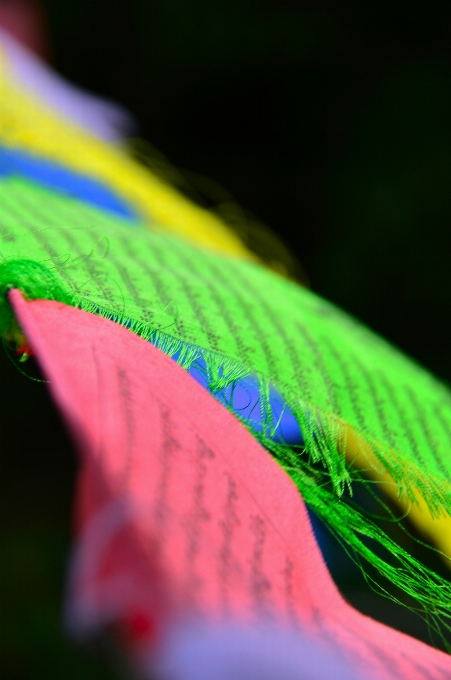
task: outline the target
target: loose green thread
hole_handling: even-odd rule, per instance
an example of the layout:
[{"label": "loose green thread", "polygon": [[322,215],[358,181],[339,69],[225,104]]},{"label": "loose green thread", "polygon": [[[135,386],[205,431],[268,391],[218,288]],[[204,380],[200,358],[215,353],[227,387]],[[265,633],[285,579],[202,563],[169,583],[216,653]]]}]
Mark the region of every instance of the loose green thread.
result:
[{"label": "loose green thread", "polygon": [[[18,286],[28,299],[54,299],[115,321],[154,344],[188,370],[199,357],[204,360],[209,390],[215,394],[249,376],[259,379],[262,433],[251,418],[241,420],[290,475],[307,503],[354,554],[372,564],[379,573],[414,598],[434,629],[447,628],[446,620],[451,614],[451,584],[423,566],[392,540],[371,519],[342,498],[358,483],[372,485],[345,461],[342,422],[350,424],[373,449],[377,467],[390,473],[402,499],[414,503],[419,492],[434,515],[451,512],[451,394],[443,385],[361,325],[315,295],[252,264],[219,257],[158,232],[128,231],[123,223],[84,206],[82,217],[76,202],[11,178],[0,185],[0,216],[5,232],[0,242],[0,332],[4,335],[13,319],[5,294],[10,286]],[[274,384],[296,419],[304,439],[304,447],[292,447],[272,440],[277,424],[269,398],[269,384]],[[398,559],[397,569],[378,556],[361,538],[376,541]],[[102,238],[108,247],[101,250]]]}]

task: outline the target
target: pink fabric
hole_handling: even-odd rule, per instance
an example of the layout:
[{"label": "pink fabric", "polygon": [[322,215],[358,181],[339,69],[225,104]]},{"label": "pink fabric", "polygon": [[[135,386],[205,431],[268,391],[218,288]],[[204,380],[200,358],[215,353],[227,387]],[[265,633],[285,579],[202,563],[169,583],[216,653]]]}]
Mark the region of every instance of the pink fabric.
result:
[{"label": "pink fabric", "polygon": [[68,618],[73,633],[85,635],[113,623],[132,657],[143,665],[169,629],[188,621],[234,622],[239,625],[273,625],[298,630],[343,655],[361,677],[382,680],[440,680],[451,677],[451,657],[360,614],[344,601],[333,583],[314,538],[304,503],[291,480],[243,426],[174,362],[149,343],[109,320],[51,301],[26,302],[17,290],[9,294],[15,313],[50,382],[51,391],[80,447],[81,467],[76,511],[77,539],[69,591]]}]

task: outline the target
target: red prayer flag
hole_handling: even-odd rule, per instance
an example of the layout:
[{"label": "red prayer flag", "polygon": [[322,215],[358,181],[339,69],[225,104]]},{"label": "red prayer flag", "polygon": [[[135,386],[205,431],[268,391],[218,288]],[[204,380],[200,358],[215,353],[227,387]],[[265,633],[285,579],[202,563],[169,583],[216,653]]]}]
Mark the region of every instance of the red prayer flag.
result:
[{"label": "red prayer flag", "polygon": [[67,612],[69,626],[76,635],[89,635],[108,625],[117,630],[130,657],[140,668],[146,668],[170,629],[184,622],[235,623],[245,626],[270,625],[288,631],[297,630],[340,657],[363,678],[425,680],[451,678],[451,657],[359,613],[344,601],[330,576],[316,542],[304,504],[294,483],[237,419],[189,376],[181,367],[148,342],[110,320],[52,301],[26,301],[18,291],[12,291],[9,297],[20,324],[50,383],[51,391],[79,447],[81,462],[76,504],[76,542],[70,578]]}]

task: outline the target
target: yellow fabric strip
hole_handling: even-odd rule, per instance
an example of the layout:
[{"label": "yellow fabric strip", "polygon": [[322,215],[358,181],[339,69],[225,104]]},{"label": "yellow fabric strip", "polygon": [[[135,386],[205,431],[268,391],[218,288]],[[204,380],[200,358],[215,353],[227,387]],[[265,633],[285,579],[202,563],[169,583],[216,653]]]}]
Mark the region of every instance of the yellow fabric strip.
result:
[{"label": "yellow fabric strip", "polygon": [[[391,475],[386,470],[381,468],[381,464],[374,454],[370,445],[355,431],[349,426],[345,426],[346,446],[346,459],[349,464],[363,471],[365,475],[376,481],[379,487],[386,496],[396,503],[423,537],[451,560],[451,517],[445,513],[437,517],[433,516],[427,504],[424,500],[420,492],[415,494],[415,499],[407,499],[400,496],[398,486]],[[451,561],[444,559],[446,564],[451,570]]]}]

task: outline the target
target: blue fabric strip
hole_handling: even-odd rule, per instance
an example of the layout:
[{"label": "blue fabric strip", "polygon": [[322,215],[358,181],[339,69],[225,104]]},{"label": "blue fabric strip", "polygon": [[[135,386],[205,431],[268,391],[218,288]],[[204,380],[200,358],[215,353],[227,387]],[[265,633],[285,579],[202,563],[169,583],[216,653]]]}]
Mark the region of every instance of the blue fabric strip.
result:
[{"label": "blue fabric strip", "polygon": [[0,146],[0,178],[14,175],[23,177],[32,182],[92,205],[131,221],[131,223],[138,220],[138,216],[130,206],[112,190],[95,179],[68,169],[62,165],[15,149]]},{"label": "blue fabric strip", "polygon": [[[261,408],[261,397],[257,378],[250,376],[236,381],[223,390],[210,394],[243,420],[251,425],[253,429],[259,432],[263,431]],[[293,445],[302,446],[304,442],[299,425],[291,411],[275,388],[271,386],[269,397],[272,412],[274,431],[271,437],[275,442],[283,442]],[[201,385],[209,391],[205,360],[198,358],[192,365],[189,370],[190,375]],[[176,361],[180,353],[176,353],[172,358]]]}]

